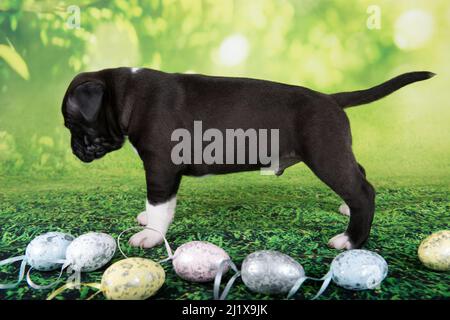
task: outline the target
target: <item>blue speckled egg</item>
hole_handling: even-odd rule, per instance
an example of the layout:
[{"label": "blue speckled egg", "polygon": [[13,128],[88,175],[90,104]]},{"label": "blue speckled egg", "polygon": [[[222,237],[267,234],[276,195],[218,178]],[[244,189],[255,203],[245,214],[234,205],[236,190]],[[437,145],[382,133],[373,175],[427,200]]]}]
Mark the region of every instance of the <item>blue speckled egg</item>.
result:
[{"label": "blue speckled egg", "polygon": [[334,258],[331,265],[332,277],[334,283],[344,288],[352,290],[361,290],[372,289],[380,285],[386,276],[388,271],[388,266],[384,258],[374,252],[360,249],[355,249],[353,250],[345,251]]},{"label": "blue speckled egg", "polygon": [[59,232],[49,232],[38,236],[31,241],[26,248],[25,254],[27,263],[35,269],[39,271],[48,271],[55,270],[61,267],[61,262],[55,263],[57,261],[63,261],[66,257],[66,251],[68,247],[74,239],[72,235]]}]

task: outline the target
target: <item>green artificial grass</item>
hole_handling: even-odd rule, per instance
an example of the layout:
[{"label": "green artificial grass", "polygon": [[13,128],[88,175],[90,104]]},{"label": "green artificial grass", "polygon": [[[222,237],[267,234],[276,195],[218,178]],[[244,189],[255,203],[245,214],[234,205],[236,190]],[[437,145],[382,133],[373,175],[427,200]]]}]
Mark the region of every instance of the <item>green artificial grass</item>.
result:
[{"label": "green artificial grass", "polygon": [[[191,240],[204,240],[212,242],[226,250],[238,266],[248,254],[260,249],[271,249],[286,253],[301,263],[309,276],[320,277],[326,273],[332,260],[339,252],[326,246],[328,239],[345,229],[348,218],[339,214],[337,210],[341,201],[335,194],[304,170],[294,167],[280,177],[260,176],[257,172],[205,178],[184,178],[180,189],[175,221],[170,228],[167,237],[173,249]],[[26,246],[35,236],[48,231],[68,232],[76,236],[89,231],[107,232],[116,238],[122,230],[136,225],[135,216],[143,210],[146,192],[143,174],[110,178],[100,176],[75,178],[68,177],[58,180],[15,178],[2,179],[0,193],[0,259],[23,254]],[[320,299],[450,299],[450,274],[427,269],[418,261],[417,248],[423,238],[436,231],[450,228],[450,207],[448,181],[434,181],[411,182],[406,179],[396,183],[379,177],[372,180],[377,190],[377,207],[371,236],[365,248],[381,254],[389,264],[389,274],[379,289],[359,292],[346,290],[331,284]],[[178,278],[170,263],[163,263],[167,278],[165,284],[152,299],[212,299],[212,283],[200,284],[191,283]],[[33,290],[23,281],[16,289],[0,291],[0,299],[45,299],[52,290]],[[266,296],[250,292],[239,279],[227,299],[284,299],[284,296]],[[123,241],[125,252],[129,255],[157,259],[165,258],[166,254],[163,246],[146,250],[131,248]],[[0,267],[0,283],[15,281],[18,271],[18,264]],[[84,299],[96,291],[86,288],[79,290],[68,290],[56,299]],[[310,299],[320,286],[315,282],[306,282],[295,299]],[[40,284],[56,278],[56,272],[33,272],[33,279]],[[104,269],[82,274],[82,282],[99,282]],[[123,259],[118,252],[112,262]],[[101,294],[94,299],[104,299]],[[132,230],[123,239],[132,235]]]}]

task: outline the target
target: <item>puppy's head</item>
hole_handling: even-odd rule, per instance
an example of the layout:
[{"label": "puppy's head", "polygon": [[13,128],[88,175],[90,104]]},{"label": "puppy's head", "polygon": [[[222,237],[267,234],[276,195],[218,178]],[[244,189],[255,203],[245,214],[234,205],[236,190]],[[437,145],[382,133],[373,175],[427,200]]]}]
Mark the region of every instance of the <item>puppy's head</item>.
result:
[{"label": "puppy's head", "polygon": [[122,146],[125,139],[118,125],[118,118],[114,111],[117,109],[112,106],[114,96],[100,76],[96,76],[95,73],[85,73],[78,76],[73,80],[69,87],[63,100],[62,111],[64,118],[64,125],[71,131],[71,145],[73,153],[83,162],[89,162],[102,157],[108,152],[119,149]]}]

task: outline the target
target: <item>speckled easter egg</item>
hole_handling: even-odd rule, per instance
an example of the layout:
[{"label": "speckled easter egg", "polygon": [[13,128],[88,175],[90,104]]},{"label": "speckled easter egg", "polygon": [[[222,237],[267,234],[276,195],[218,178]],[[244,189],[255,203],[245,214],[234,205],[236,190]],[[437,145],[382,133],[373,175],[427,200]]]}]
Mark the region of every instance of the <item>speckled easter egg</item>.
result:
[{"label": "speckled easter egg", "polygon": [[31,241],[26,248],[26,257],[27,263],[35,269],[41,271],[48,271],[55,270],[61,267],[61,263],[55,263],[55,261],[66,259],[66,250],[74,238],[72,235],[59,232],[49,232],[38,236]]},{"label": "speckled easter egg", "polygon": [[[216,276],[220,263],[224,260],[230,259],[229,255],[221,248],[211,243],[203,241],[192,241],[181,245],[183,246],[178,247],[173,256],[172,262],[176,273],[182,278],[189,281],[198,282],[205,282],[212,281]],[[229,267],[228,265],[224,272],[228,271]]]},{"label": "speckled easter egg", "polygon": [[245,285],[252,291],[265,294],[284,294],[289,292],[289,291],[300,277],[304,277],[305,273],[303,268],[299,263],[289,256],[279,252],[270,250],[264,250],[260,251],[257,251],[247,256],[242,263],[241,272],[242,279]]},{"label": "speckled easter egg", "polygon": [[111,265],[102,276],[101,287],[106,298],[112,300],[144,300],[154,295],[161,287],[165,280],[165,274],[164,270],[160,264],[148,259],[140,258],[128,258],[119,261]]},{"label": "speckled easter egg", "polygon": [[434,270],[439,271],[450,271],[450,230],[442,230],[434,233],[422,241],[419,247],[418,251],[418,255],[421,262],[427,267]]},{"label": "speckled easter egg", "polygon": [[116,243],[114,238],[107,234],[94,232],[89,232],[78,237],[71,243],[67,249],[66,256],[67,261],[69,262],[74,270],[78,270],[83,272],[87,272],[96,270],[107,264],[113,258],[116,248]]},{"label": "speckled easter egg", "polygon": [[374,252],[360,249],[356,249],[346,251],[335,257],[331,264],[332,278],[337,285],[350,290],[361,290],[372,289],[378,286],[383,281],[387,274],[388,270],[388,266],[384,258]]}]

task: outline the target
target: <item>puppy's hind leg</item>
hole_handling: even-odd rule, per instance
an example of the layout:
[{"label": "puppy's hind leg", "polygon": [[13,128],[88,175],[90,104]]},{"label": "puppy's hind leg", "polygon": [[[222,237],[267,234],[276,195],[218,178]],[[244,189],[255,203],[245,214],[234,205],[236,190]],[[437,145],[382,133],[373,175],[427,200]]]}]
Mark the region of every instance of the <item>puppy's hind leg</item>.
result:
[{"label": "puppy's hind leg", "polygon": [[[340,205],[340,206],[338,210],[341,214],[346,216],[350,216],[350,209],[348,205],[344,202]],[[366,173],[364,168],[358,163],[358,166],[360,170],[364,177],[366,177]]]},{"label": "puppy's hind leg", "polygon": [[[315,174],[341,197],[350,208],[351,213],[349,223],[346,231],[332,238],[329,242],[329,246],[338,249],[349,249],[360,248],[366,241],[369,235],[373,218],[375,206],[375,191],[369,182],[364,178],[354,162],[349,159],[343,159],[337,162],[335,158],[334,160],[311,168]],[[337,167],[341,172],[336,173]]]},{"label": "puppy's hind leg", "polygon": [[369,235],[375,210],[375,192],[371,184],[367,181],[356,160],[351,149],[351,138],[349,125],[344,113],[327,114],[328,119],[318,118],[309,124],[316,130],[310,130],[308,135],[303,137],[305,142],[304,162],[320,179],[342,198],[349,207],[351,212],[349,224],[346,231],[336,236],[330,240],[329,245],[337,249],[347,249],[360,248],[366,241]]}]

